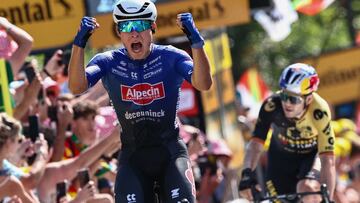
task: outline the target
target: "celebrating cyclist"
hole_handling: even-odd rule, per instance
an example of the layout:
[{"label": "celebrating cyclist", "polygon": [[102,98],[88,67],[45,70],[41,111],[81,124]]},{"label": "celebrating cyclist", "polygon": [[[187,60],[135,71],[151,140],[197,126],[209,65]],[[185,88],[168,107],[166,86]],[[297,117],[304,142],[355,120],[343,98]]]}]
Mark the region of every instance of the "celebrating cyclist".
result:
[{"label": "celebrating cyclist", "polygon": [[[334,133],[330,123],[331,119],[330,109],[326,101],[316,93],[319,83],[319,78],[314,68],[306,64],[298,63],[291,65],[284,69],[281,75],[280,82],[281,90],[265,100],[261,108],[252,139],[248,143],[241,180],[239,186],[240,195],[248,199],[253,199],[251,189],[256,183],[254,172],[262,152],[264,143],[267,137],[268,131],[271,127],[272,133],[269,149],[267,153],[266,184],[267,190],[271,196],[299,192],[315,192],[320,190],[320,183],[325,183],[327,186],[332,199],[335,183]],[[314,200],[309,200],[309,198],[317,198],[312,195],[307,198],[303,197],[302,202],[314,202]]]},{"label": "celebrating cyclist", "polygon": [[157,11],[155,5],[149,0],[120,0],[114,5],[113,18],[116,24],[116,31],[125,47],[98,54],[90,60],[89,64],[84,69],[84,48],[89,37],[100,26],[93,17],[84,17],[74,41],[69,69],[69,89],[76,94],[80,94],[96,84],[101,79],[116,111],[122,130],[121,134],[122,150],[119,160],[120,164],[115,185],[115,196],[116,202],[154,202],[153,186],[155,180],[160,186],[160,196],[163,202],[195,202],[195,191],[193,175],[186,147],[179,137],[179,131],[176,116],[179,99],[179,89],[184,79],[191,83],[197,90],[206,90],[210,88],[212,81],[208,59],[203,49],[204,40],[195,26],[191,13],[181,13],[174,19],[190,40],[193,60],[187,53],[172,46],[156,45],[151,41],[156,30],[156,23]]}]

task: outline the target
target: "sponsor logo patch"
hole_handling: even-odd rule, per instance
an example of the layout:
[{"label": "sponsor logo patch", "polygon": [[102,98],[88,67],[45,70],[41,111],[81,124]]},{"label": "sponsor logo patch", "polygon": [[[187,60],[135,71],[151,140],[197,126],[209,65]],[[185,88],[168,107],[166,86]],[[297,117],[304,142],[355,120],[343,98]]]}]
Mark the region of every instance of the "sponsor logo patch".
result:
[{"label": "sponsor logo patch", "polygon": [[329,117],[328,116],[328,115],[326,111],[321,111],[320,109],[316,109],[313,113],[313,115],[316,120],[320,120],[325,116]]},{"label": "sponsor logo patch", "polygon": [[143,75],[144,79],[147,79],[153,77],[153,76],[158,74],[162,72],[162,68],[159,68],[159,69],[149,72],[145,74],[144,73],[144,77]]},{"label": "sponsor logo patch", "polygon": [[126,66],[128,64],[124,61],[120,61],[120,65],[122,66]]},{"label": "sponsor logo patch", "polygon": [[164,98],[165,94],[163,82],[158,83],[153,85],[148,83],[142,83],[134,85],[130,87],[130,86],[121,85],[121,97],[123,101],[130,101],[138,105],[146,105],[151,104],[154,100],[158,100]]},{"label": "sponsor logo patch", "polygon": [[112,69],[112,73],[113,73],[117,75],[125,78],[129,78],[129,75],[127,73],[120,71],[116,69]]},{"label": "sponsor logo patch", "polygon": [[121,66],[116,66],[116,68],[123,71],[127,71],[127,69]]}]

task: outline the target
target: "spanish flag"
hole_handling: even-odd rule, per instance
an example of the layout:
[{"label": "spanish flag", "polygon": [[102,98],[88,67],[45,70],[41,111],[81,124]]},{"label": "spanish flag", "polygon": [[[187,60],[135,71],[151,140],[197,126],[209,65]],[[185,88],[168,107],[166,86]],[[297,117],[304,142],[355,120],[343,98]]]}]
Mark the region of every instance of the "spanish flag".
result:
[{"label": "spanish flag", "polygon": [[4,110],[7,114],[12,115],[13,111],[12,107],[12,103],[10,94],[9,89],[9,85],[8,75],[6,67],[5,60],[1,59],[0,59],[0,112],[4,112]]}]

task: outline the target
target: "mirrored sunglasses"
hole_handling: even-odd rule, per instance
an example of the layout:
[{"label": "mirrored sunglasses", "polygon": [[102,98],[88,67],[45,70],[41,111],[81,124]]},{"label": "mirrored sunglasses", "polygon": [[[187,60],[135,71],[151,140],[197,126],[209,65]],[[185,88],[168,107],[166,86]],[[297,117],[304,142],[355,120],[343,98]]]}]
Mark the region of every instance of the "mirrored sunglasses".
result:
[{"label": "mirrored sunglasses", "polygon": [[119,32],[133,32],[131,31],[141,32],[146,30],[151,29],[151,25],[152,25],[151,21],[141,20],[136,20],[132,21],[127,21],[118,23],[117,28]]},{"label": "mirrored sunglasses", "polygon": [[300,96],[296,96],[290,95],[284,92],[281,92],[280,95],[280,99],[284,102],[288,101],[292,104],[300,104],[303,100],[304,99]]}]

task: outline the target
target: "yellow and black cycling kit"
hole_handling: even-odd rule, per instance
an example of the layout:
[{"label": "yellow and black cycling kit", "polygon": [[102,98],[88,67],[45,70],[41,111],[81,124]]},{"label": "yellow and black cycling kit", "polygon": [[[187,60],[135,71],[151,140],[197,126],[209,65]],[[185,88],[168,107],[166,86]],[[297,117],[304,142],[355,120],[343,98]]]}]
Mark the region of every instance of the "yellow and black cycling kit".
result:
[{"label": "yellow and black cycling kit", "polygon": [[327,102],[317,94],[313,92],[313,101],[307,107],[306,111],[302,117],[298,119],[286,119],[278,92],[267,99],[262,105],[252,139],[259,142],[264,143],[267,137],[268,132],[271,127],[272,134],[267,156],[268,160],[266,174],[267,184],[271,186],[271,190],[275,191],[279,194],[290,193],[296,191],[296,183],[300,180],[306,178],[315,178],[312,169],[313,163],[317,154],[329,153],[333,155],[335,138],[333,130],[331,126],[331,113]]}]

